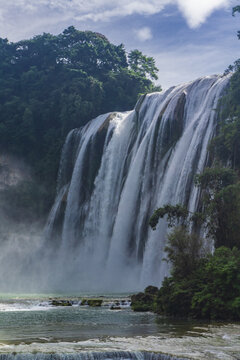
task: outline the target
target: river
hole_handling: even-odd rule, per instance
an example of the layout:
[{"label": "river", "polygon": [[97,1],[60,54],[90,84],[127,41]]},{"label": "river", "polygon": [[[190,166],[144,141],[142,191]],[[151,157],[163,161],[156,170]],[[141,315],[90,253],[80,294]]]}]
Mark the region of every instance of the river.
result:
[{"label": "river", "polygon": [[[210,323],[193,321],[171,320],[149,313],[134,313],[129,306],[129,294],[75,294],[71,295],[41,294],[1,294],[0,299],[0,359],[49,359],[49,355],[53,359],[68,359],[73,359],[88,355],[92,360],[101,358],[106,359],[114,358],[119,359],[145,359],[151,352],[163,359],[212,359],[233,360],[240,359],[240,323]],[[80,304],[83,298],[94,298],[99,297],[103,302],[101,307],[92,307]],[[51,299],[63,299],[72,301],[73,306],[51,306]],[[119,310],[111,310],[112,305],[118,303]],[[159,354],[167,354],[171,357],[163,357]]]}]

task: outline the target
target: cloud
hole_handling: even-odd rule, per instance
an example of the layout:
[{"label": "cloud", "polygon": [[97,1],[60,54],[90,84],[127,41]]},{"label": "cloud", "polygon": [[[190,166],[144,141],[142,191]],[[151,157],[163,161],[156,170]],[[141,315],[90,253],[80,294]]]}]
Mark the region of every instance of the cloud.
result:
[{"label": "cloud", "polygon": [[137,30],[135,30],[135,33],[138,39],[143,42],[148,40],[152,39],[152,33],[150,28],[148,27],[145,27],[141,28]]},{"label": "cloud", "polygon": [[87,2],[83,0],[9,0],[0,0],[0,12],[1,18],[5,20],[5,23],[14,16],[16,20],[20,17],[24,17],[27,21],[28,16],[40,16],[44,14],[61,16],[61,14],[66,18],[78,20],[109,21],[116,17],[122,17],[136,14],[143,15],[151,15],[159,13],[168,5],[175,5],[182,13],[190,27],[194,28],[202,24],[213,11],[224,7],[231,6],[232,0],[120,0],[88,0]]},{"label": "cloud", "polygon": [[195,28],[204,23],[207,17],[214,11],[221,8],[226,7],[226,8],[230,5],[231,1],[227,0],[178,0],[177,2],[180,10],[186,19],[188,24],[191,28]]}]

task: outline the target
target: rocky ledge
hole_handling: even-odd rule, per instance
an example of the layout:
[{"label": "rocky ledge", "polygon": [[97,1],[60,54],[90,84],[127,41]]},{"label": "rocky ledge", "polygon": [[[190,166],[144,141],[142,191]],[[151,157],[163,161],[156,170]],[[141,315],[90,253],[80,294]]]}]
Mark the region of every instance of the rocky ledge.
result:
[{"label": "rocky ledge", "polygon": [[53,299],[49,299],[49,304],[52,306],[60,307],[73,306],[85,306],[96,307],[100,307],[102,306],[107,307],[111,310],[119,310],[125,308],[130,307],[131,303],[130,298],[122,299],[117,299],[95,298],[89,298],[67,299],[61,299],[55,298]]}]

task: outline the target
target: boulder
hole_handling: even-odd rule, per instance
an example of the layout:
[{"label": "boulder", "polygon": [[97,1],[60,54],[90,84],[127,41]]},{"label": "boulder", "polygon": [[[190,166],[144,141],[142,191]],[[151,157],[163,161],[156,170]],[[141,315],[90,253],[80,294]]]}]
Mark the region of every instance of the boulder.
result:
[{"label": "boulder", "polygon": [[110,308],[110,310],[121,310],[121,307],[116,305],[112,305]]},{"label": "boulder", "polygon": [[88,305],[92,307],[100,307],[102,304],[103,300],[101,299],[88,299],[87,302]]},{"label": "boulder", "polygon": [[134,295],[132,295],[131,300],[131,302],[132,304],[137,303],[151,304],[153,301],[153,296],[149,294],[146,294],[142,292],[139,293]]},{"label": "boulder", "polygon": [[143,311],[141,312],[149,311],[153,311],[154,307],[154,305],[158,292],[158,288],[154,286],[148,286],[145,290],[143,294],[143,292],[137,293],[139,294],[132,295],[131,300],[131,307],[133,310],[134,311]]},{"label": "boulder", "polygon": [[87,299],[82,299],[80,305],[82,306],[87,305]]},{"label": "boulder", "polygon": [[72,306],[72,302],[68,300],[62,300],[55,299],[51,300],[50,304],[54,306]]}]

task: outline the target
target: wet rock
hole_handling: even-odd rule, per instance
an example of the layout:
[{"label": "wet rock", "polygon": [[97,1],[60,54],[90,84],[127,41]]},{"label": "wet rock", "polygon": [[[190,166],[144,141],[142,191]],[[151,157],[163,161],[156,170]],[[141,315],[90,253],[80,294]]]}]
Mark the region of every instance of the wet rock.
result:
[{"label": "wet rock", "polygon": [[50,304],[53,306],[72,306],[72,302],[69,300],[62,300],[54,299],[50,301]]},{"label": "wet rock", "polygon": [[88,305],[92,307],[100,307],[102,304],[103,300],[101,299],[88,299],[87,302]]},{"label": "wet rock", "polygon": [[140,303],[151,304],[153,300],[153,296],[152,295],[141,292],[137,294],[136,294],[131,297],[131,300],[132,304],[138,302]]},{"label": "wet rock", "polygon": [[116,305],[112,305],[110,308],[110,310],[121,310],[121,307]]},{"label": "wet rock", "polygon": [[143,312],[148,311],[153,311],[155,302],[157,296],[158,290],[158,288],[153,286],[148,286],[145,290],[145,292],[141,292],[137,294],[131,296],[131,308],[135,311]]},{"label": "wet rock", "polygon": [[87,299],[82,299],[80,305],[83,306],[88,304],[87,301]]}]

